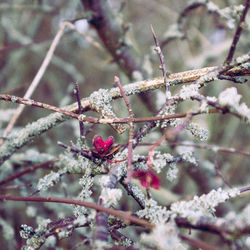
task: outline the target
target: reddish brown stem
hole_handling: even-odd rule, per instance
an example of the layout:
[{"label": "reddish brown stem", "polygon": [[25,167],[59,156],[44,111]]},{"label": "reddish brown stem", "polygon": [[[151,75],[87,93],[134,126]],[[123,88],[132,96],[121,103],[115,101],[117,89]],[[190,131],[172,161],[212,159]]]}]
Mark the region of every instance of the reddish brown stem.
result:
[{"label": "reddish brown stem", "polygon": [[93,203],[76,200],[64,198],[50,197],[24,197],[18,196],[0,195],[0,200],[5,201],[10,200],[15,201],[19,201],[40,202],[48,202],[61,203],[77,205],[82,206],[89,208],[94,209],[98,211],[104,212],[119,218],[123,220],[126,224],[133,223],[149,228],[153,229],[155,225],[145,220],[137,218],[137,217],[130,215],[131,212],[127,211],[127,212],[122,211],[104,207]]},{"label": "reddish brown stem", "polygon": [[115,82],[119,88],[122,96],[127,107],[129,114],[129,118],[132,120],[128,123],[130,128],[129,132],[128,149],[128,155],[127,174],[127,178],[125,179],[125,183],[129,183],[131,182],[132,174],[132,167],[133,149],[133,143],[134,129],[134,125],[132,119],[134,119],[134,114],[131,107],[130,103],[120,82],[120,80],[116,75],[115,78]]},{"label": "reddish brown stem", "polygon": [[47,161],[33,167],[28,168],[12,176],[8,177],[8,178],[1,181],[0,180],[0,185],[3,185],[20,177],[24,175],[34,171],[40,168],[42,168],[47,167],[53,163],[58,160],[57,158],[49,161]]}]

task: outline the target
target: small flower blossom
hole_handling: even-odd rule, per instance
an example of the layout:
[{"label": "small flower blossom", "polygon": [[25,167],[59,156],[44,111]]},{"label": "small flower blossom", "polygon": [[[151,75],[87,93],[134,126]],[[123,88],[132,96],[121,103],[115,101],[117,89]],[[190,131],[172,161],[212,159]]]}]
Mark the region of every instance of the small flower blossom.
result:
[{"label": "small flower blossom", "polygon": [[160,180],[158,176],[151,171],[150,170],[144,171],[146,170],[135,170],[133,173],[133,178],[139,179],[141,183],[142,186],[146,188],[153,187],[151,188],[158,189],[160,186]]},{"label": "small flower blossom", "polygon": [[103,154],[107,153],[113,144],[114,143],[114,139],[113,136],[109,136],[107,140],[105,141],[103,141],[102,137],[98,135],[95,135],[93,141],[93,145],[98,153],[100,154],[105,153]]}]

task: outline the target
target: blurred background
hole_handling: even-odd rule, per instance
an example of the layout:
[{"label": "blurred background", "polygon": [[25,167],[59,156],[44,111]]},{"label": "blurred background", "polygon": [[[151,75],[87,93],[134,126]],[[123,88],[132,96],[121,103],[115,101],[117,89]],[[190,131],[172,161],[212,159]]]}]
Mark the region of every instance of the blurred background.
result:
[{"label": "blurred background", "polygon": [[[79,32],[67,28],[37,89],[32,96],[34,100],[61,107],[76,101],[73,92],[74,82],[78,80],[81,97],[86,97],[100,88],[112,88],[114,84],[114,75],[118,75],[123,85],[138,80],[135,75],[134,80],[123,72],[103,45],[96,31],[90,26],[85,18],[88,14],[80,1],[53,0],[19,1],[2,0],[0,4],[0,92],[23,97],[40,67],[51,44],[63,21],[71,21]],[[183,0],[132,0],[128,1],[108,0],[110,8],[117,13],[117,20],[122,21],[126,31],[126,41],[136,52],[142,68],[149,79],[163,75],[159,68],[160,63],[157,54],[153,51],[154,45],[150,25],[152,25],[160,42],[166,62],[167,70],[172,73],[222,64],[226,57],[232,41],[237,23],[237,8],[232,11],[229,6],[243,4],[245,1],[222,0],[212,1],[210,5],[204,5],[189,11],[182,24],[182,33],[177,28],[176,23],[189,1]],[[198,162],[198,168],[187,163],[178,163],[179,173],[176,182],[167,181],[162,173],[163,190],[169,190],[180,199],[186,199],[209,192],[212,188],[225,187],[225,183],[215,170],[215,164],[231,186],[243,186],[249,184],[249,157],[238,154],[217,153],[202,149],[193,149]],[[249,152],[250,148],[249,142],[250,132],[248,125],[234,116],[214,114],[194,117],[193,121],[209,131],[208,141],[201,143],[234,148]],[[47,132],[30,144],[22,148],[17,155],[23,153],[27,156],[30,149],[33,156],[37,153],[56,157],[64,150],[56,145],[58,140],[68,144],[71,140],[75,143],[79,135],[78,121],[69,120]],[[8,223],[13,228],[16,242],[9,242],[5,236],[0,236],[0,242],[5,242],[12,250],[15,244],[20,245],[19,228],[21,224],[36,226],[35,219],[24,211],[31,204],[17,203],[10,203],[7,210],[1,206],[0,211],[1,216],[0,229],[4,219],[9,218]],[[249,84],[238,85],[228,81],[215,81],[202,89],[201,94],[218,97],[220,92],[229,87],[236,87],[244,102],[249,106],[250,95]],[[91,146],[93,136],[98,133],[105,138],[113,134],[117,143],[127,144],[128,132],[119,136],[110,126],[95,125],[87,135],[87,141]],[[27,106],[15,126],[15,131],[34,121],[51,113],[43,109]],[[9,169],[0,174],[1,180],[10,176],[13,172],[22,170],[29,164],[35,166],[36,162],[17,158],[6,163]],[[1,101],[0,106],[0,134],[2,134],[17,105]],[[136,117],[152,116],[153,112],[149,110],[138,96],[132,96],[130,100]],[[237,213],[249,202],[249,195],[231,202],[219,210],[218,215],[223,216],[232,209]],[[57,220],[59,212],[55,206],[39,204],[35,206],[35,214]],[[245,29],[237,46],[235,57],[248,52],[250,43],[250,29]],[[12,184],[36,184],[39,178],[51,170],[39,170],[33,175],[25,176]],[[127,109],[123,100],[116,100],[113,104],[117,117],[128,117]],[[164,90],[157,90],[152,96],[156,111],[164,102]],[[161,137],[162,132],[158,127],[143,142],[152,143]],[[178,106],[178,112],[185,112],[198,105],[188,101]],[[68,176],[57,190],[63,193],[66,183],[77,181],[78,177]],[[177,150],[165,144],[159,147],[160,151],[177,155]],[[182,133],[180,141],[198,142],[189,133]],[[70,208],[60,204],[63,216],[70,215]],[[126,202],[120,204],[125,209],[136,208],[136,204]],[[138,148],[136,152],[147,155],[148,146]],[[68,248],[71,243],[61,241],[61,247]],[[170,205],[171,201],[167,199],[159,202],[163,205]],[[178,92],[180,85],[170,89],[173,94]],[[22,194],[22,190],[16,190],[12,194]],[[250,24],[250,18],[248,14],[246,26]],[[98,116],[92,112],[88,112],[87,115]],[[77,187],[73,192],[77,196]],[[136,124],[136,129],[143,125]],[[213,238],[214,242],[219,238]],[[215,6],[219,8],[217,12]]]}]

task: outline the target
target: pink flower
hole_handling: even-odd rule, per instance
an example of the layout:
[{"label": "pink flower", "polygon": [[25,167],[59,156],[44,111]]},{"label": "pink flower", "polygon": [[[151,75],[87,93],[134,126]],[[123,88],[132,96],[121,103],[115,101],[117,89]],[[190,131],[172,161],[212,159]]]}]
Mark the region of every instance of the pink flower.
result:
[{"label": "pink flower", "polygon": [[93,145],[95,148],[98,154],[104,154],[108,153],[108,152],[112,146],[114,142],[114,140],[113,136],[109,136],[107,140],[104,142],[101,136],[97,135],[95,135],[93,139]]},{"label": "pink flower", "polygon": [[158,176],[151,171],[150,170],[144,171],[146,170],[135,170],[132,175],[132,177],[140,180],[142,186],[146,188],[153,187],[151,188],[157,189],[161,186],[160,185],[161,182]]}]

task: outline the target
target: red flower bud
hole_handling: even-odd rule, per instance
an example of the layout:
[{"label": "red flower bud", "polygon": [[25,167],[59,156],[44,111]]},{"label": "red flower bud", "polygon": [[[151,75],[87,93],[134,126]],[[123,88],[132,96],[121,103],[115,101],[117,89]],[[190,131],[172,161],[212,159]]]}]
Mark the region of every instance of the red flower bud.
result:
[{"label": "red flower bud", "polygon": [[132,177],[140,180],[142,186],[146,188],[153,187],[151,188],[157,189],[161,186],[160,185],[161,182],[158,176],[151,171],[150,170],[144,171],[146,170],[135,170],[132,175]]},{"label": "red flower bud", "polygon": [[100,154],[105,153],[107,153],[113,144],[114,143],[114,139],[113,136],[109,136],[107,140],[104,142],[101,136],[97,135],[95,135],[93,139],[93,145],[98,153]]}]

